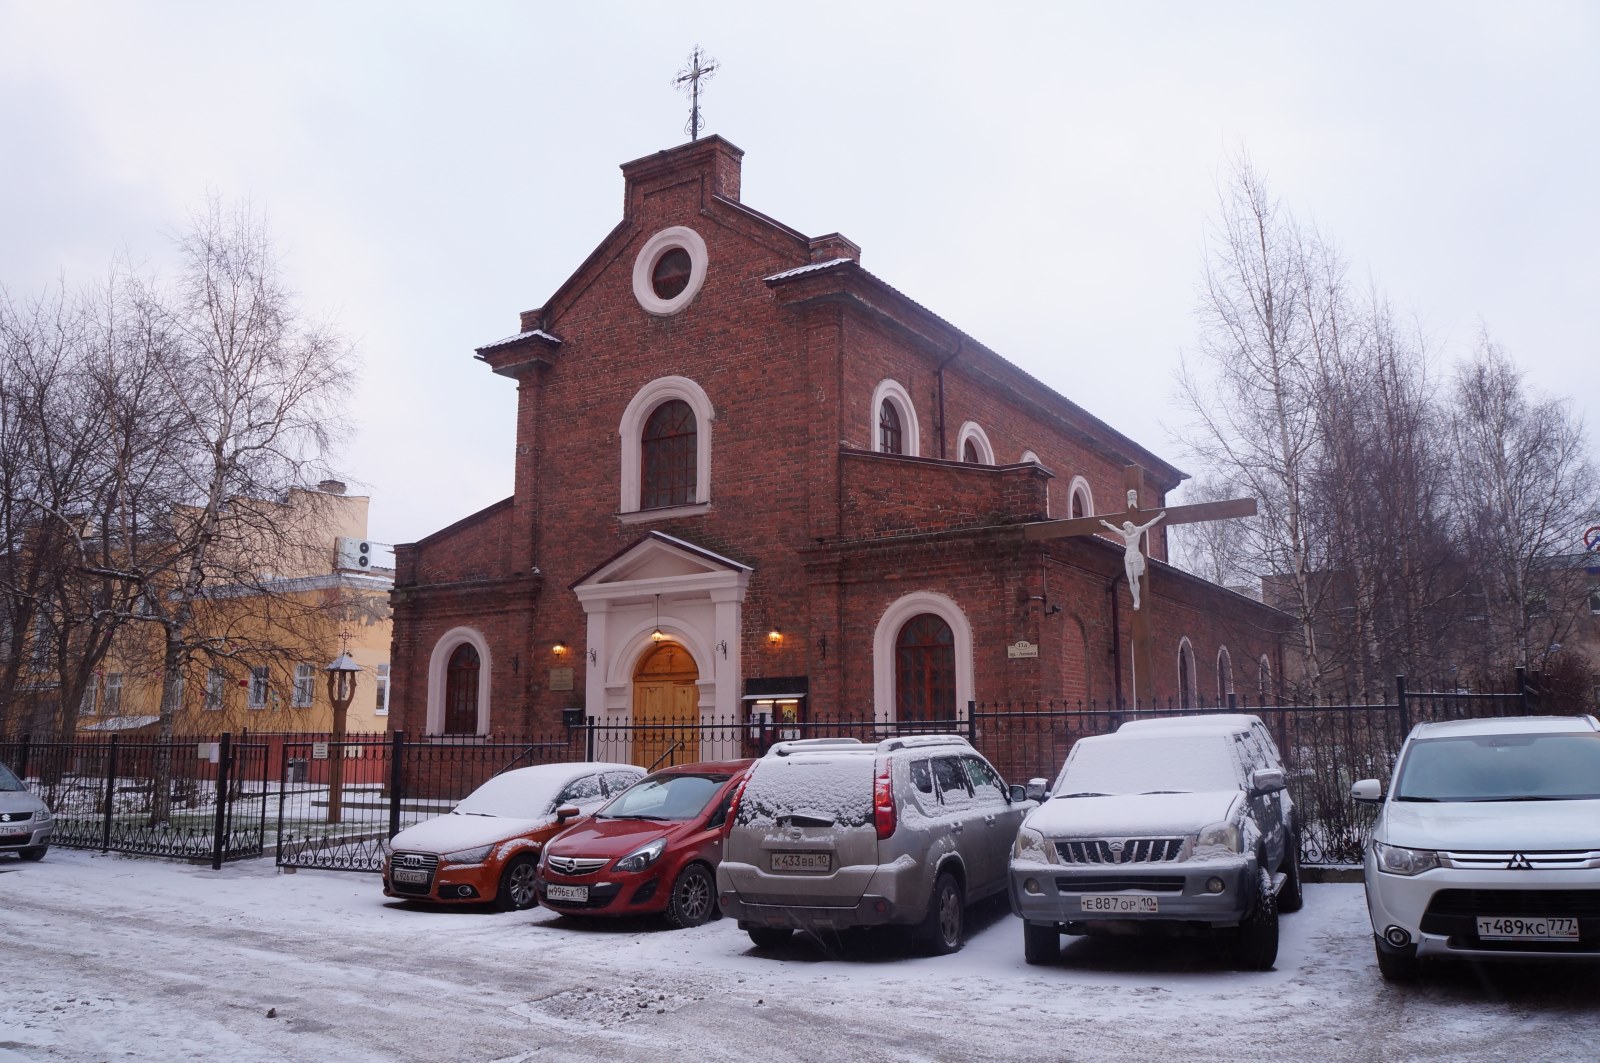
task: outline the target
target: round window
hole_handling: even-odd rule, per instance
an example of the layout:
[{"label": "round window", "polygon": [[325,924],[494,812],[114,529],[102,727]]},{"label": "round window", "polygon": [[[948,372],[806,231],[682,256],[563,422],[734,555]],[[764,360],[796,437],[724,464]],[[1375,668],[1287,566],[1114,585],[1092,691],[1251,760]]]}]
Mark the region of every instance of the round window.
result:
[{"label": "round window", "polygon": [[634,262],[633,288],[636,299],[648,313],[665,316],[678,313],[691,303],[705,280],[707,263],[706,246],[700,235],[687,227],[675,226],[656,232],[641,248]]},{"label": "round window", "polygon": [[673,247],[665,252],[657,261],[652,272],[651,283],[654,294],[663,301],[670,300],[681,294],[688,285],[692,270],[692,262],[689,254],[683,247]]}]

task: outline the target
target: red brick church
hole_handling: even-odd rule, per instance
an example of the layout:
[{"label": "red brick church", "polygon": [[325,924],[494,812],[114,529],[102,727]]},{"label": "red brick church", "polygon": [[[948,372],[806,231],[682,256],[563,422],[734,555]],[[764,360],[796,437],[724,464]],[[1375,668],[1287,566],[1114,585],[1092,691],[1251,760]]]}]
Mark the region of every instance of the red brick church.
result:
[{"label": "red brick church", "polygon": [[1048,518],[1122,512],[1131,487],[1142,510],[1158,510],[1185,475],[863,268],[860,248],[839,233],[810,238],[742,202],[740,148],[714,135],[625,164],[623,219],[541,308],[522,312],[518,333],[478,349],[477,358],[518,387],[515,481],[510,497],[397,551],[391,727],[415,734],[516,734],[555,730],[570,707],[605,722],[746,720],[755,712],[820,719],[961,721],[970,702],[1131,701],[1215,705],[1234,690],[1253,704],[1283,673],[1282,614],[1166,565],[1165,526],[1151,530],[1145,603],[1153,675],[1133,677],[1127,645],[1131,609],[1121,540],[1085,536],[1033,540],[1024,529]]}]

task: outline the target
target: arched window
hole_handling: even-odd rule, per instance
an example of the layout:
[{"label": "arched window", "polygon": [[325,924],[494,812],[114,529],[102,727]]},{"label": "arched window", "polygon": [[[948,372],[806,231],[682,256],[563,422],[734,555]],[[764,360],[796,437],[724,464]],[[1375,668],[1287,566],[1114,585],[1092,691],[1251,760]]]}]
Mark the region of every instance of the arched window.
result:
[{"label": "arched window", "polygon": [[710,499],[712,429],[715,413],[708,396],[696,382],[682,376],[667,376],[652,381],[640,389],[629,402],[618,425],[621,444],[620,513],[631,521],[654,519],[654,516],[626,517],[643,511],[674,510],[684,506],[709,504]]},{"label": "arched window", "polygon": [[1082,476],[1075,476],[1072,481],[1069,490],[1070,503],[1069,510],[1070,516],[1074,518],[1091,516],[1095,513],[1091,490],[1087,482]]},{"label": "arched window", "polygon": [[957,437],[957,451],[963,462],[991,465],[995,464],[994,451],[982,427],[972,420],[962,424]]},{"label": "arched window", "polygon": [[462,643],[452,652],[446,671],[444,717],[442,731],[446,734],[477,734],[478,728],[480,658],[477,650],[469,643]]},{"label": "arched window", "polygon": [[899,455],[904,453],[904,442],[901,418],[894,402],[886,398],[880,404],[879,429],[879,452]]},{"label": "arched window", "polygon": [[876,386],[869,411],[868,439],[874,452],[912,456],[920,456],[920,443],[918,422],[910,394],[904,386],[892,379],[884,379]]},{"label": "arched window", "polygon": [[646,421],[641,441],[642,471],[640,509],[653,509],[689,504],[696,498],[696,470],[697,436],[695,415],[687,402],[675,399],[658,406]]},{"label": "arched window", "polygon": [[895,647],[895,682],[897,719],[901,721],[934,721],[953,720],[957,718],[956,659],[953,633],[949,624],[936,614],[924,613],[910,619],[900,630]]},{"label": "arched window", "polygon": [[1227,706],[1230,695],[1235,693],[1231,661],[1231,655],[1225,646],[1219,649],[1217,663],[1218,706]]},{"label": "arched window", "polygon": [[1188,638],[1184,638],[1180,640],[1178,666],[1179,708],[1188,709],[1195,707],[1195,667],[1192,647]]}]

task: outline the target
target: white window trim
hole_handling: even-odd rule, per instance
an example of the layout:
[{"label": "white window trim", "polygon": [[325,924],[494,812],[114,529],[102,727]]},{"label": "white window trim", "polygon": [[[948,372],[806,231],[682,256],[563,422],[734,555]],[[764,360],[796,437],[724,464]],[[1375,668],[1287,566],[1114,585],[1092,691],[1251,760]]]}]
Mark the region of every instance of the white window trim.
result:
[{"label": "white window trim", "polygon": [[1023,451],[1018,461],[1019,464],[1033,463],[1043,465],[1035,452],[1030,449]]},{"label": "white window trim", "polygon": [[430,658],[428,673],[428,692],[425,735],[442,735],[448,666],[451,654],[463,643],[471,644],[479,654],[478,716],[476,734],[485,735],[489,733],[490,713],[490,692],[492,676],[492,659],[488,644],[482,633],[471,627],[462,626],[451,629],[438,639]]},{"label": "white window trim", "polygon": [[971,626],[960,606],[952,599],[938,592],[918,591],[910,593],[890,604],[880,618],[874,634],[873,659],[875,719],[878,723],[890,723],[896,719],[895,676],[896,640],[901,629],[907,621],[923,613],[934,613],[950,625],[954,641],[956,676],[956,720],[966,720],[968,703],[974,699],[973,637]]},{"label": "white window trim", "polygon": [[[684,310],[694,298],[702,286],[706,277],[708,260],[705,241],[693,230],[683,226],[673,226],[656,233],[643,245],[634,262],[632,277],[633,289],[636,299],[647,312],[659,316],[671,316]],[[687,251],[691,261],[690,277],[683,291],[671,299],[663,300],[655,294],[652,281],[654,268],[662,256],[677,247]]]},{"label": "white window trim", "polygon": [[102,709],[102,715],[110,716],[121,715],[124,673],[116,672],[107,674]]},{"label": "white window trim", "polygon": [[[270,698],[270,672],[267,666],[258,666],[250,668],[247,692],[247,707],[253,709],[265,708]],[[257,697],[257,685],[258,673],[261,673],[260,698]]]},{"label": "white window trim", "polygon": [[1228,695],[1235,693],[1235,687],[1230,653],[1225,645],[1219,648],[1217,659],[1218,701],[1218,706],[1226,706]]},{"label": "white window trim", "polygon": [[996,464],[993,448],[984,430],[975,421],[966,421],[962,425],[957,436],[955,454],[958,461],[964,460],[965,446],[969,440],[974,444],[980,464],[992,466]]},{"label": "white window trim", "polygon": [[651,413],[665,402],[680,399],[689,405],[696,418],[696,493],[694,504],[710,503],[711,457],[711,428],[715,412],[704,390],[694,380],[679,376],[667,376],[651,381],[637,392],[624,411],[619,427],[621,456],[620,513],[672,513],[685,507],[671,507],[661,510],[644,510],[640,507],[642,471],[642,431]]},{"label": "white window trim", "polygon": [[375,666],[374,716],[387,716],[389,712],[391,685],[391,665],[386,662]]},{"label": "white window trim", "polygon": [[880,410],[884,401],[890,401],[896,408],[901,420],[903,451],[903,456],[920,456],[920,433],[915,408],[907,389],[894,379],[886,378],[880,382],[874,392],[869,412],[869,424],[868,429],[872,452],[883,453],[879,423]]},{"label": "white window trim", "polygon": [[296,665],[291,703],[291,707],[298,708],[304,708],[311,707],[315,699],[315,670],[311,664],[302,662]]},{"label": "white window trim", "polygon": [[1265,705],[1266,699],[1272,695],[1274,689],[1271,664],[1267,655],[1263,654],[1258,661],[1258,685],[1261,704]]},{"label": "white window trim", "polygon": [[[1194,703],[1198,696],[1198,685],[1199,679],[1192,645],[1187,635],[1180,638],[1177,655],[1178,683],[1178,698],[1179,708],[1190,709],[1197,707]],[[1185,702],[1185,692],[1183,682],[1185,660],[1188,666],[1189,686],[1187,693],[1189,703]]]},{"label": "white window trim", "polygon": [[205,694],[202,703],[202,711],[220,711],[224,706],[224,702],[226,686],[226,676],[222,669],[208,669]]},{"label": "white window trim", "polygon": [[1095,512],[1092,491],[1086,479],[1082,475],[1073,477],[1068,490],[1068,506],[1066,512],[1069,517],[1073,514],[1073,500],[1081,493],[1084,499],[1085,516],[1094,516]]}]

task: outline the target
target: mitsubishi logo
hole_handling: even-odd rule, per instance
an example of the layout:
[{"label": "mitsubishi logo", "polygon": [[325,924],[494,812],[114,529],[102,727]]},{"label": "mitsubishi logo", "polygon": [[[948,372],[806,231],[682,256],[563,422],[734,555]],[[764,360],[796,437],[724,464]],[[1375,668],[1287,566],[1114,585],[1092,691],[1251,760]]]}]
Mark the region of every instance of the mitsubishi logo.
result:
[{"label": "mitsubishi logo", "polygon": [[1514,853],[1506,866],[1506,870],[1532,870],[1533,866],[1523,853]]}]

